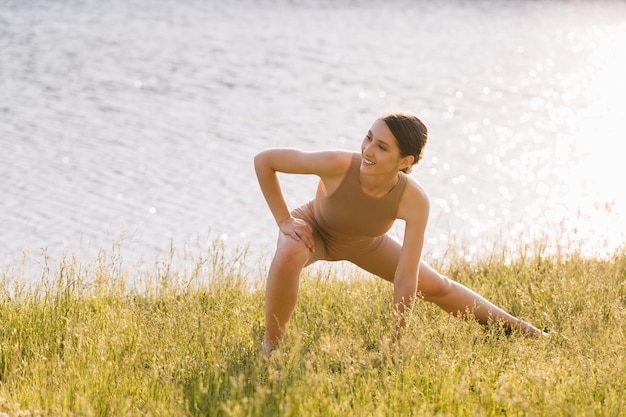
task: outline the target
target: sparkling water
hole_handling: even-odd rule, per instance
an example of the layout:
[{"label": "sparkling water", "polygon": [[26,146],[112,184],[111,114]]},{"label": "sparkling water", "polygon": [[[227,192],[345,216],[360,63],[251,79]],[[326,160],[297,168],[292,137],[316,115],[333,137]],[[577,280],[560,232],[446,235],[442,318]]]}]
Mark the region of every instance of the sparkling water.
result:
[{"label": "sparkling water", "polygon": [[[126,260],[156,257],[185,242],[223,240],[228,248],[248,245],[254,255],[270,255],[277,231],[257,184],[251,160],[262,149],[275,146],[297,147],[309,150],[335,148],[358,151],[363,136],[378,115],[397,109],[417,113],[431,130],[425,157],[412,174],[428,191],[432,204],[424,256],[440,260],[453,242],[466,257],[476,256],[495,243],[512,248],[546,237],[552,242],[583,242],[590,254],[606,253],[623,244],[626,233],[626,196],[622,183],[626,175],[622,144],[626,138],[626,3],[618,1],[588,2],[540,1],[327,1],[55,0],[0,0],[0,258],[7,262],[46,247],[49,254],[74,253],[90,257],[120,241]],[[316,178],[280,175],[290,207],[305,203],[315,194]],[[401,236],[401,222],[391,232]]]}]

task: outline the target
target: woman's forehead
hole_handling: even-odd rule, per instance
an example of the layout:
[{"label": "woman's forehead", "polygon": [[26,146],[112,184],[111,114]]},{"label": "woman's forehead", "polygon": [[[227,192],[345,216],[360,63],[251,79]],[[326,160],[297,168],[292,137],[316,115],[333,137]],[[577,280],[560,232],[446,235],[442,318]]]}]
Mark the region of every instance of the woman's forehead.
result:
[{"label": "woman's forehead", "polygon": [[397,140],[388,127],[386,123],[383,120],[379,119],[374,122],[369,131],[372,135],[374,139],[387,143],[390,145],[397,145]]}]

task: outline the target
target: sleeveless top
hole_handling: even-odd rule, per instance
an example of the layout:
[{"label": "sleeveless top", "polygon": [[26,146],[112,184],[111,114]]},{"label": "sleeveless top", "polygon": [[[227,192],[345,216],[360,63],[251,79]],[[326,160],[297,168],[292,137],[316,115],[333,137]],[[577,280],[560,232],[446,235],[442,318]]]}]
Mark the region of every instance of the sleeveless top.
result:
[{"label": "sleeveless top", "polygon": [[349,168],[338,188],[330,195],[326,196],[319,184],[315,199],[312,203],[313,214],[319,226],[327,232],[333,235],[342,235],[348,237],[375,237],[383,235],[391,228],[397,217],[398,206],[407,182],[406,174],[400,172],[397,184],[385,195],[381,197],[373,197],[368,195],[363,191],[360,180],[360,167],[362,158],[360,154],[355,153],[353,157]]}]

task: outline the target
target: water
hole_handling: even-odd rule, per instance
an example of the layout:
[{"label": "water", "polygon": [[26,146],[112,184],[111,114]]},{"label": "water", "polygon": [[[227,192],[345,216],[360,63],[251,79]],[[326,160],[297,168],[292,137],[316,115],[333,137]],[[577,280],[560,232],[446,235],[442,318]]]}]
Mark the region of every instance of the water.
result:
[{"label": "water", "polygon": [[[6,263],[46,247],[49,254],[76,253],[88,258],[121,240],[125,260],[150,259],[188,241],[222,239],[229,248],[249,244],[253,255],[270,254],[277,231],[255,180],[251,158],[266,146],[357,150],[364,133],[379,114],[395,109],[415,111],[431,129],[425,159],[412,174],[429,191],[432,205],[425,256],[441,258],[452,241],[461,244],[466,257],[476,256],[496,241],[513,248],[545,235],[556,241],[580,241],[591,254],[610,253],[626,236],[626,199],[621,183],[626,175],[621,149],[626,133],[622,112],[626,103],[626,3],[618,1],[587,2],[541,1],[299,1],[56,0],[0,0],[0,258]],[[315,178],[282,176],[285,192],[292,208],[309,200],[315,191]],[[401,235],[400,224],[391,232]]]}]

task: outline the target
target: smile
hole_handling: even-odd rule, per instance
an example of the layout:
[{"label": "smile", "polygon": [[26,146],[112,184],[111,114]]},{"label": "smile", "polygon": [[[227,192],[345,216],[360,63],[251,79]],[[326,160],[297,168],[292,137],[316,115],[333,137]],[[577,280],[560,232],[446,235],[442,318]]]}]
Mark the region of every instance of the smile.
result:
[{"label": "smile", "polygon": [[363,163],[366,165],[375,165],[375,163],[368,160],[369,159],[363,158]]}]

